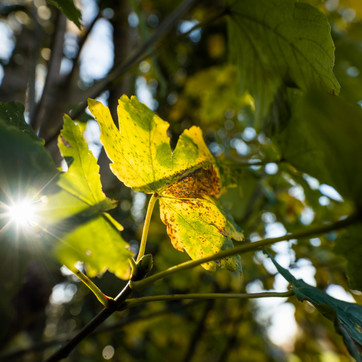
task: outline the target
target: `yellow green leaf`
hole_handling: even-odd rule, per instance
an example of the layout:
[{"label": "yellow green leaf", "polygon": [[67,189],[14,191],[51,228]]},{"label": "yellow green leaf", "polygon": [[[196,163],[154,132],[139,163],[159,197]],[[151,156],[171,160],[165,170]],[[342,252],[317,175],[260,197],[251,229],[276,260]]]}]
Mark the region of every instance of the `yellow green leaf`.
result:
[{"label": "yellow green leaf", "polygon": [[58,139],[58,147],[63,157],[67,160],[69,167],[68,172],[62,175],[58,183],[59,186],[71,194],[79,198],[87,204],[92,205],[96,204],[105,200],[109,203],[109,209],[114,208],[115,204],[109,198],[108,200],[103,192],[99,175],[99,167],[96,160],[89,149],[83,137],[79,127],[68,116],[64,116],[64,126]]},{"label": "yellow green leaf", "polygon": [[65,265],[72,266],[79,261],[83,262],[88,275],[92,277],[108,270],[121,278],[127,279],[130,273],[128,260],[132,255],[127,243],[123,239],[119,232],[124,228],[106,212],[116,206],[116,202],[106,197],[102,190],[99,172],[99,167],[95,158],[88,148],[79,126],[74,123],[69,117],[65,115],[63,128],[58,140],[58,145],[62,155],[68,163],[68,171],[60,175],[58,183],[60,191],[47,197],[46,201],[42,203],[40,211],[41,225],[46,225],[46,235],[50,238],[59,241],[56,246],[55,251],[58,258]]},{"label": "yellow green leaf", "polygon": [[[220,194],[221,187],[220,176],[215,165],[215,161],[204,141],[200,128],[194,127],[184,131],[180,137],[173,153],[167,131],[169,125],[134,97],[130,99],[123,95],[119,100],[118,111],[120,130],[117,129],[112,119],[109,109],[97,101],[89,100],[89,108],[99,123],[101,130],[101,140],[108,155],[112,162],[111,167],[114,174],[128,186],[135,190],[150,193],[156,193],[160,199],[161,220],[167,225],[167,229],[173,245],[176,249],[187,252],[191,258],[196,259],[208,255],[212,255],[224,249],[234,247],[231,238],[239,241],[243,240],[243,235],[230,216],[225,213],[216,201]],[[238,256],[203,265],[206,269],[214,270],[218,267],[234,270],[241,270],[239,255]]]},{"label": "yellow green leaf", "polygon": [[108,156],[112,160],[111,168],[113,173],[126,185],[137,191],[148,193],[160,192],[180,179],[198,168],[212,164],[214,160],[203,139],[201,130],[197,127],[192,127],[181,134],[174,152],[172,152],[167,131],[169,124],[164,121],[143,104],[138,101],[136,97],[129,98],[125,95],[120,98],[117,111],[120,126],[120,130],[114,125],[109,109],[97,101],[89,99],[89,108],[101,127],[101,140]]},{"label": "yellow green leaf", "polygon": [[[234,246],[231,238],[239,241],[243,241],[243,235],[241,231],[228,214],[224,212],[219,204],[216,200],[220,193],[220,179],[215,167],[212,166],[206,169],[200,169],[185,177],[177,183],[171,186],[161,195],[160,202],[160,213],[162,221],[167,227],[167,231],[174,247],[181,251],[186,251],[192,259],[198,259],[206,256],[215,254],[220,251]],[[213,270],[217,268],[226,268],[233,271],[237,270],[241,271],[240,256],[233,257],[203,264],[204,269]]]}]

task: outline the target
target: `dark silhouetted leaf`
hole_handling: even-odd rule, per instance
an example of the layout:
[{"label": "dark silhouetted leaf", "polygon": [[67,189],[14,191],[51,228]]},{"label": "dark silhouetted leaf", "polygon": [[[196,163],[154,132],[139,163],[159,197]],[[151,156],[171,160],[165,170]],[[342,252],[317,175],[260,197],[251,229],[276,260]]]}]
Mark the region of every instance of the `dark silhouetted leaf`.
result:
[{"label": "dark silhouetted leaf", "polygon": [[255,98],[256,114],[259,121],[269,112],[269,108],[279,88],[284,85],[292,85],[304,90],[310,87],[316,87],[332,93],[338,93],[339,85],[332,72],[334,61],[334,45],[330,33],[330,26],[326,17],[316,8],[306,3],[292,0],[245,0],[241,1],[229,1],[230,12],[228,24],[229,36],[229,45],[232,61],[239,66],[241,87],[243,91],[248,91]]}]

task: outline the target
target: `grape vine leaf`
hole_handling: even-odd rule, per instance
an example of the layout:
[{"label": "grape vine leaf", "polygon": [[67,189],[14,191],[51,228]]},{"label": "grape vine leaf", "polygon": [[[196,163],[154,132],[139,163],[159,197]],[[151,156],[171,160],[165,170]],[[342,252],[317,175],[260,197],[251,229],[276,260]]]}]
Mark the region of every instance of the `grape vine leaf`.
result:
[{"label": "grape vine leaf", "polygon": [[334,324],[337,332],[342,335],[344,342],[350,353],[357,361],[362,361],[361,349],[362,345],[362,306],[355,304],[342,301],[332,297],[320,290],[306,283],[300,279],[296,279],[292,274],[277,263],[268,252],[268,254],[273,263],[281,275],[292,285],[291,288],[295,293],[300,302],[306,300],[313,304],[325,317],[331,320]]},{"label": "grape vine leaf", "polygon": [[341,236],[336,240],[336,244],[334,250],[337,255],[342,255],[347,261],[347,275],[350,287],[357,290],[362,291],[361,267],[362,253],[362,230],[361,225],[357,225],[351,227]]},{"label": "grape vine leaf", "polygon": [[63,128],[58,140],[58,146],[62,155],[68,163],[68,171],[60,175],[58,185],[61,189],[57,194],[49,195],[42,211],[43,222],[48,223],[48,233],[60,241],[56,247],[56,253],[60,261],[66,265],[73,265],[79,261],[84,262],[88,275],[92,277],[108,270],[121,278],[127,279],[129,275],[129,267],[128,260],[132,255],[127,244],[119,233],[124,228],[105,211],[115,207],[116,203],[106,197],[102,190],[99,173],[99,167],[95,158],[89,150],[79,127],[69,117],[65,115]]},{"label": "grape vine leaf", "polygon": [[97,101],[89,99],[89,109],[99,123],[101,130],[101,141],[108,156],[112,160],[111,168],[113,173],[127,186],[136,191],[148,193],[158,192],[177,181],[184,176],[198,168],[209,165],[213,163],[213,157],[203,141],[201,130],[197,127],[192,127],[181,135],[177,144],[176,149],[172,152],[167,131],[169,124],[164,121],[143,104],[138,101],[136,97],[129,99],[125,95],[120,98],[117,111],[120,124],[121,132],[117,129],[112,119],[109,109]]},{"label": "grape vine leaf", "polygon": [[333,186],[342,196],[351,200],[359,207],[362,205],[362,162],[356,162],[356,155],[362,154],[362,110],[357,105],[348,103],[341,98],[310,90],[306,95],[290,94],[290,103],[292,107],[292,117],[283,130],[273,137],[280,149],[283,158],[301,171],[307,173],[316,178],[321,182]]},{"label": "grape vine leaf", "polygon": [[334,64],[334,45],[330,33],[330,26],[325,15],[314,7],[306,3],[293,0],[245,0],[241,1],[229,1],[229,9],[228,30],[230,55],[232,62],[239,66],[241,90],[249,92],[254,97],[256,106],[256,119],[260,122],[269,111],[270,106],[279,88],[292,85],[303,90],[314,87],[333,93],[338,93],[340,87],[332,71]]},{"label": "grape vine leaf", "polygon": [[[239,241],[243,240],[243,234],[231,217],[224,212],[217,201],[220,191],[220,177],[215,166],[215,161],[204,141],[201,130],[197,127],[192,127],[182,133],[174,151],[172,152],[167,131],[169,125],[134,97],[121,96],[117,110],[120,126],[120,132],[114,124],[109,109],[94,100],[89,100],[89,109],[99,123],[101,130],[101,139],[108,156],[112,160],[111,168],[114,174],[126,185],[137,191],[149,193],[156,193],[160,200],[161,219],[167,226],[167,230],[174,247],[179,250],[184,250],[194,259],[213,254],[226,248],[233,247],[232,239]],[[221,261],[213,262],[203,265],[207,269],[214,270],[218,267],[225,267],[231,270],[241,270],[239,255]]]}]

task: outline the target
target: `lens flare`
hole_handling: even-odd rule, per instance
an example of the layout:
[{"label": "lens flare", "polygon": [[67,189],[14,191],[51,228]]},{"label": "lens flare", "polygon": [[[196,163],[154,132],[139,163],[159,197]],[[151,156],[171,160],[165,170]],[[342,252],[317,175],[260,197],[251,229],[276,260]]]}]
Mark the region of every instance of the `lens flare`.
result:
[{"label": "lens flare", "polygon": [[25,199],[14,204],[10,206],[9,205],[8,214],[11,223],[15,223],[18,228],[26,229],[26,228],[34,226],[37,224],[37,214],[36,205],[34,202]]}]

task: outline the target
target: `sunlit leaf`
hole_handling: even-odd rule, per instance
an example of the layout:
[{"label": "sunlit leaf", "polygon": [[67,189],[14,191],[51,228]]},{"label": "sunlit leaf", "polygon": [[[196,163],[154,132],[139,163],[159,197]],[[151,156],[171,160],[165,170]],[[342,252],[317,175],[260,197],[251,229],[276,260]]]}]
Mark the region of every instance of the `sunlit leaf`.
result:
[{"label": "sunlit leaf", "polygon": [[112,119],[109,109],[96,100],[89,100],[89,108],[101,127],[101,139],[108,156],[112,160],[111,168],[114,174],[126,185],[137,191],[149,193],[159,192],[196,169],[213,163],[213,157],[204,142],[201,130],[197,127],[192,127],[181,135],[174,152],[172,152],[167,131],[169,124],[164,121],[143,104],[138,101],[136,97],[129,99],[125,95],[120,98],[117,111],[120,127],[120,132],[116,127]]},{"label": "sunlit leaf", "polygon": [[106,198],[103,192],[99,175],[99,167],[95,159],[84,140],[79,128],[68,116],[64,116],[64,126],[58,141],[58,146],[63,157],[67,160],[69,168],[68,172],[62,175],[58,183],[60,187],[77,197],[89,205],[95,204],[105,200],[109,203],[109,208],[113,208],[115,203]]},{"label": "sunlit leaf", "polygon": [[248,91],[255,98],[257,117],[259,121],[269,112],[269,108],[279,88],[286,85],[292,85],[301,89],[316,87],[332,93],[338,93],[339,85],[332,72],[334,61],[334,46],[330,33],[330,26],[327,19],[319,10],[308,4],[292,0],[244,0],[242,1],[229,1],[230,9],[228,25],[229,37],[229,45],[232,61],[239,66],[241,87],[243,91]]},{"label": "sunlit leaf", "polygon": [[[187,176],[167,189],[162,195],[160,202],[160,213],[162,221],[167,225],[167,231],[175,248],[182,251],[186,251],[192,259],[196,259],[211,255],[225,249],[233,247],[232,239],[239,241],[243,241],[243,235],[241,231],[230,216],[225,213],[215,198],[219,196],[220,190],[220,181],[215,168],[211,167],[207,169],[201,169]],[[239,255],[234,257],[204,264],[203,267],[210,270],[214,270],[218,267],[241,271],[240,260]]]},{"label": "sunlit leaf", "polygon": [[64,240],[57,246],[57,255],[60,261],[66,265],[73,265],[79,261],[84,262],[87,274],[91,277],[102,274],[108,270],[120,278],[125,279],[129,278],[130,274],[130,270],[128,260],[133,254],[127,249],[128,245],[122,238],[119,232],[105,215],[99,215],[80,226],[78,224],[74,231],[65,236]]},{"label": "sunlit leaf", "polygon": [[287,270],[282,267],[272,258],[271,258],[275,266],[281,275],[292,285],[291,288],[295,293],[297,297],[300,301],[308,301],[314,305],[324,316],[334,322],[337,332],[341,334],[346,345],[350,353],[357,361],[361,361],[362,357],[361,353],[362,341],[362,306],[335,299],[322,291],[306,283],[302,279],[297,279]]},{"label": "sunlit leaf", "polygon": [[[169,124],[161,119],[134,97],[130,99],[123,95],[119,101],[118,112],[120,131],[116,128],[111,117],[109,110],[97,101],[89,100],[89,108],[99,123],[101,130],[101,140],[109,157],[112,161],[111,168],[115,175],[128,186],[135,190],[150,193],[156,193],[160,200],[161,219],[167,226],[168,233],[175,248],[186,252],[194,259],[214,254],[223,249],[234,247],[231,238],[239,241],[243,240],[243,235],[239,229],[216,201],[220,194],[220,177],[215,166],[215,161],[203,139],[201,130],[197,127],[192,127],[182,133],[174,151],[172,152],[167,131]],[[240,260],[237,256],[220,262],[209,263],[203,267],[213,270],[217,267],[226,267],[232,270],[240,270]]]},{"label": "sunlit leaf", "polygon": [[47,233],[50,238],[54,238],[59,241],[56,247],[56,252],[59,259],[64,265],[73,265],[78,261],[84,262],[88,275],[93,276],[103,273],[107,270],[122,278],[129,278],[129,266],[127,261],[131,254],[127,244],[120,235],[122,228],[106,211],[115,207],[115,202],[107,198],[102,190],[97,162],[93,155],[89,150],[78,125],[77,126],[67,115],[64,119],[64,126],[59,137],[59,148],[63,156],[68,162],[68,171],[60,176],[58,186],[62,188],[58,193],[48,196],[41,212],[42,217],[47,226]]}]

